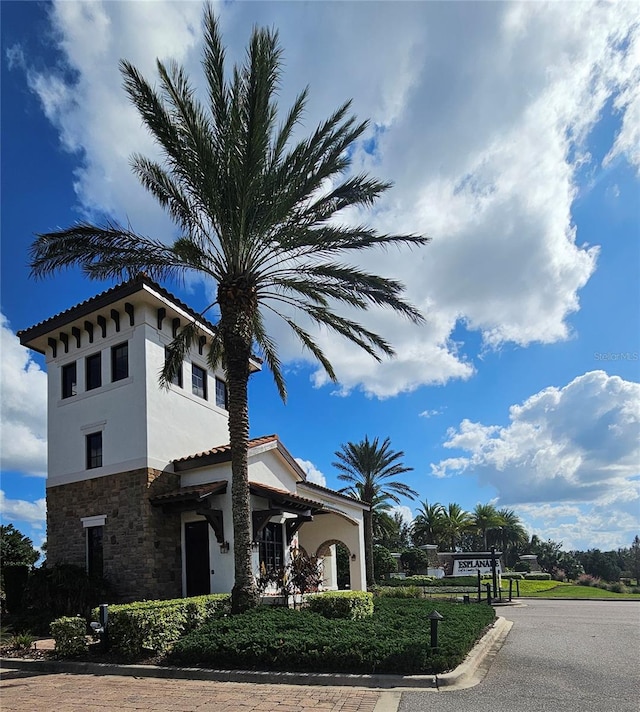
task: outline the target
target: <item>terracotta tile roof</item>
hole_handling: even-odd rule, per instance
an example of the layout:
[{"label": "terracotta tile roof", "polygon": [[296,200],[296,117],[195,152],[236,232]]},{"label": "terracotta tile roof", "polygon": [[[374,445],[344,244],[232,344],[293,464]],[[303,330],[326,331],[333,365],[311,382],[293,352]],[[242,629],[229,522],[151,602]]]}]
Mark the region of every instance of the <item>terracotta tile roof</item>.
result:
[{"label": "terracotta tile roof", "polygon": [[184,487],[165,493],[150,498],[152,503],[156,504],[181,501],[196,500],[200,500],[214,494],[220,494],[226,492],[228,484],[226,480],[199,485]]},{"label": "terracotta tile roof", "polygon": [[250,482],[250,489],[252,493],[261,496],[268,497],[275,500],[279,499],[317,509],[320,509],[324,507],[323,503],[303,497],[294,493],[265,485],[260,483]]},{"label": "terracotta tile roof", "polygon": [[[231,457],[231,444],[224,444],[205,451],[173,460],[173,464],[177,465],[176,470],[181,470],[180,463],[195,463],[194,466],[203,466],[206,464],[220,463],[230,461]],[[249,441],[249,449],[272,442],[279,442],[278,436],[274,434],[248,440]]]},{"label": "terracotta tile roof", "polygon": [[301,484],[307,487],[318,490],[321,492],[325,492],[345,500],[362,505],[366,508],[370,508],[370,503],[368,503],[350,496],[342,492],[337,491],[306,480]]}]

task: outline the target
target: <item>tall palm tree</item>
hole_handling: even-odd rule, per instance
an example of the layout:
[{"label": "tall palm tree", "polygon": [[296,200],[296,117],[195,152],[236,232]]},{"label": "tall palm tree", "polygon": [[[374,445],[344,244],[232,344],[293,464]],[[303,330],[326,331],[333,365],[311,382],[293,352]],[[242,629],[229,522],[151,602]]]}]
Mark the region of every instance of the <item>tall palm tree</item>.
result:
[{"label": "tall palm tree", "polygon": [[350,484],[340,491],[371,505],[371,510],[364,512],[365,557],[367,586],[374,584],[373,557],[373,524],[376,510],[385,511],[388,507],[388,500],[398,504],[401,497],[415,498],[418,493],[403,482],[389,479],[413,470],[413,468],[404,466],[401,461],[405,452],[391,450],[390,439],[386,438],[380,445],[377,437],[371,442],[366,435],[363,441],[356,443],[349,442],[341,446],[341,450],[334,452],[338,460],[332,464],[340,473],[337,478]]},{"label": "tall palm tree", "polygon": [[[224,48],[212,7],[205,6],[203,68],[208,101],[200,102],[185,71],[178,64],[157,62],[159,85],[156,90],[127,60],[120,63],[125,89],[164,156],[161,163],[137,154],[132,157],[133,170],[175,222],[180,236],[171,244],[141,235],[112,221],[100,226],[82,222],[64,230],[39,235],[31,248],[31,273],[38,278],[76,264],[92,279],[117,279],[144,271],[153,279],[180,278],[195,271],[217,284],[218,328],[207,353],[211,368],[221,363],[226,371],[229,403],[229,436],[231,446],[235,581],[232,593],[232,609],[237,612],[256,605],[258,597],[251,565],[251,537],[247,458],[249,430],[247,388],[251,350],[258,347],[284,400],[286,390],[275,343],[266,331],[265,310],[282,318],[334,381],[336,376],[331,364],[296,315],[343,336],[377,359],[394,352],[385,339],[335,311],[338,305],[364,310],[373,305],[388,307],[418,324],[423,318],[404,298],[402,283],[364,271],[345,260],[345,255],[370,248],[426,244],[427,238],[410,235],[379,234],[367,227],[338,224],[334,216],[346,207],[371,206],[391,185],[363,175],[345,176],[355,144],[368,126],[349,114],[349,101],[339,108],[307,138],[294,143],[292,137],[306,107],[306,88],[297,98],[279,125],[276,101],[282,68],[281,50],[276,31],[256,28],[252,33],[245,61],[227,76]],[[189,324],[175,338],[160,381],[168,384],[197,335],[196,324]]]},{"label": "tall palm tree", "polygon": [[500,516],[494,505],[488,504],[477,504],[472,513],[473,519],[474,527],[482,537],[483,541],[484,550],[488,551],[488,531],[494,529],[499,529],[501,520]]},{"label": "tall palm tree", "polygon": [[443,511],[443,521],[442,526],[443,536],[443,540],[449,547],[451,551],[455,551],[459,543],[463,533],[469,530],[473,523],[472,515],[466,511],[458,503],[450,503]]},{"label": "tall palm tree", "polygon": [[420,505],[412,526],[412,533],[415,545],[426,544],[438,544],[443,531],[444,518],[444,509],[440,503],[429,504],[425,499]]},{"label": "tall palm tree", "polygon": [[511,565],[517,557],[514,555],[519,547],[524,547],[529,541],[528,535],[519,517],[514,510],[507,508],[503,508],[497,511],[499,519],[500,543],[506,564]]}]

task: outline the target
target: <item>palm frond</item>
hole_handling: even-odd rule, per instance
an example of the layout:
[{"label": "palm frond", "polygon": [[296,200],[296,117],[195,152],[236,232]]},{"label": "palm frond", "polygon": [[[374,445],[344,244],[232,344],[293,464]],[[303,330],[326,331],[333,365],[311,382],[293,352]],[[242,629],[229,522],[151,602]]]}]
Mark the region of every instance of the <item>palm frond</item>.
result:
[{"label": "palm frond", "polygon": [[110,221],[104,229],[84,222],[80,222],[66,229],[54,232],[38,234],[30,249],[31,276],[38,278],[46,276],[65,268],[80,266],[85,274],[93,279],[130,278],[143,270],[153,279],[161,279],[182,274],[189,267],[178,259],[172,249],[159,241],[140,236]]}]

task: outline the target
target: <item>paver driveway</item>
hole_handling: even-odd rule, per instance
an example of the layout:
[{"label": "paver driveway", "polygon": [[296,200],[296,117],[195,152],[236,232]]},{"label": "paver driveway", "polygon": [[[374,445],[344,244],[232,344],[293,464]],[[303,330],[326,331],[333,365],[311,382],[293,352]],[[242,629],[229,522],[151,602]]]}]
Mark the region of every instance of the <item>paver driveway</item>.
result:
[{"label": "paver driveway", "polygon": [[117,711],[140,712],[373,712],[380,697],[380,691],[346,688],[277,685],[109,676],[31,673],[22,671],[3,671],[3,681],[0,690],[0,709],[4,712],[108,712]]}]

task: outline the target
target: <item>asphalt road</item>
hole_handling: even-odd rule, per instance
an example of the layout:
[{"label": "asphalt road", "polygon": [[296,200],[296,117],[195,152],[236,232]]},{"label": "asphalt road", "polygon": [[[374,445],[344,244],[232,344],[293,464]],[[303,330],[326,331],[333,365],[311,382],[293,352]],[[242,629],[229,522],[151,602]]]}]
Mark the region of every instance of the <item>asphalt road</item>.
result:
[{"label": "asphalt road", "polygon": [[565,712],[638,712],[640,708],[640,606],[637,602],[539,600],[529,599],[523,607],[498,608],[498,614],[515,622],[503,646],[497,654],[484,680],[476,686],[465,690],[442,690],[438,692],[403,692],[398,710],[404,712],[542,712],[549,710]]}]

